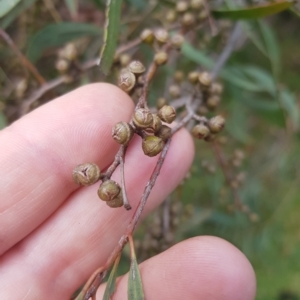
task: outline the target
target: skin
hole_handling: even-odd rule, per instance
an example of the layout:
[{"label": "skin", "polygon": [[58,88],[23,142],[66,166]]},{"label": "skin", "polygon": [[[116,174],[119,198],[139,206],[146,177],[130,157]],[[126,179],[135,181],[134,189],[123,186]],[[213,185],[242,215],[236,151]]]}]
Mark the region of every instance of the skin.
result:
[{"label": "skin", "polygon": [[[121,236],[133,213],[134,209],[128,212],[124,208],[112,209],[97,197],[98,184],[82,188],[78,187],[72,180],[71,174],[74,167],[80,163],[91,162],[97,163],[103,171],[112,161],[119,147],[111,137],[111,127],[119,121],[128,121],[131,117],[134,106],[130,98],[116,87],[106,84],[93,84],[82,87],[51,102],[35,110],[0,132],[0,168],[1,187],[0,218],[0,299],[51,299],[68,300],[76,288],[82,284],[96,268],[103,264]],[[142,263],[140,267],[144,285],[146,299],[178,299],[250,300],[254,299],[256,286],[254,272],[249,262],[239,250],[224,240],[214,237],[202,236],[183,241],[166,251]],[[185,130],[181,130],[173,138],[170,149],[159,177],[145,208],[143,217],[156,207],[180,182],[190,167],[193,159],[194,149],[191,137]],[[125,172],[126,183],[129,199],[133,207],[137,205],[145,185],[157,161],[157,157],[150,158],[143,155],[140,137],[135,137],[130,145],[126,155]],[[127,298],[127,276],[118,279],[118,285],[114,300]],[[97,294],[97,299],[101,299],[105,286],[101,286]],[[119,181],[119,169],[114,174],[113,179]]]}]

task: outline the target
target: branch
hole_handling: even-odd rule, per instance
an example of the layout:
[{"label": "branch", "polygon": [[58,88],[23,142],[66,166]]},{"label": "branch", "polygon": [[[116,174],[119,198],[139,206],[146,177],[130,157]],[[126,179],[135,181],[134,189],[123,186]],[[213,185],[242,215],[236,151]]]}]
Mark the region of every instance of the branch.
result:
[{"label": "branch", "polygon": [[229,58],[241,36],[242,30],[242,23],[238,22],[235,26],[231,34],[225,47],[217,60],[211,73],[212,79],[215,80],[218,75],[225,64]]},{"label": "branch", "polygon": [[226,181],[228,185],[231,190],[234,200],[235,205],[237,209],[241,210],[243,208],[243,204],[236,189],[237,188],[232,187],[231,183],[232,179],[232,177],[228,168],[228,165],[224,156],[217,142],[213,141],[211,144],[213,152],[215,156],[217,161],[221,168],[224,175]]},{"label": "branch", "polygon": [[6,42],[11,48],[15,53],[17,55],[21,62],[24,67],[29,69],[36,79],[41,85],[46,83],[46,81],[38,71],[35,67],[22,53],[15,44],[8,34],[1,28],[0,29],[0,35]]}]

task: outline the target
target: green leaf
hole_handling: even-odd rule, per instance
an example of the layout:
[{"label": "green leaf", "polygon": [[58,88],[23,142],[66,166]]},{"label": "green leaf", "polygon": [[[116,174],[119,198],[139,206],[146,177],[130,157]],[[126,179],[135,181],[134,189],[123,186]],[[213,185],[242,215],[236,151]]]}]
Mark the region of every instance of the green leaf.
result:
[{"label": "green leaf", "polygon": [[112,295],[113,295],[116,289],[116,283],[117,271],[120,259],[120,254],[117,259],[116,259],[107,282],[106,288],[103,296],[103,300],[110,300]]},{"label": "green leaf", "polygon": [[278,1],[276,2],[263,5],[254,6],[247,8],[242,9],[226,10],[218,10],[212,11],[213,16],[216,18],[224,18],[236,20],[245,19],[254,19],[261,18],[278,13],[289,8],[293,5],[293,1],[289,1],[283,0],[285,1]]},{"label": "green leaf", "polygon": [[100,30],[98,27],[91,24],[76,23],[70,22],[63,22],[56,24],[51,24],[45,27],[36,33],[31,40],[27,52],[27,56],[30,61],[34,62],[38,60],[41,56],[44,51],[52,47],[60,46],[72,40],[77,39],[84,36],[95,36],[100,35]]},{"label": "green leaf", "polygon": [[[227,67],[223,69],[220,73],[220,77],[229,82],[245,90],[253,92],[267,92],[274,95],[276,88],[274,81],[271,75],[265,71],[257,67],[251,66],[238,65],[234,67]],[[212,59],[207,55],[203,52],[196,49],[187,42],[183,44],[182,50],[182,54],[189,59],[194,62],[204,67],[210,71],[213,67],[214,63]]]},{"label": "green leaf", "polygon": [[266,51],[268,55],[268,57],[270,61],[274,76],[278,78],[280,71],[280,53],[279,44],[277,40],[274,32],[266,23],[262,21],[258,21],[258,23],[260,30],[265,46]]},{"label": "green leaf", "polygon": [[190,43],[186,42],[184,42],[181,49],[182,54],[189,59],[194,62],[208,69],[212,69],[212,68],[214,64],[212,59],[205,53],[193,47]]},{"label": "green leaf", "polygon": [[73,18],[77,16],[78,10],[78,0],[65,0],[66,5],[72,17]]},{"label": "green leaf", "polygon": [[0,130],[6,127],[7,125],[7,121],[5,116],[2,111],[1,113],[0,111]]},{"label": "green leaf", "polygon": [[7,14],[7,13],[11,10],[21,1],[19,0],[0,0],[0,18]]},{"label": "green leaf", "polygon": [[103,44],[100,56],[100,60],[99,64],[102,71],[106,76],[110,69],[113,62],[114,57],[117,44],[119,29],[121,13],[122,0],[107,0],[106,15],[106,23],[105,27]]},{"label": "green leaf", "polygon": [[133,300],[143,300],[145,299],[143,289],[142,282],[137,262],[135,256],[131,258],[131,263],[129,275],[128,284],[128,299]]},{"label": "green leaf", "polygon": [[[2,29],[6,29],[20,14],[36,2],[36,0],[22,0],[15,6],[4,16],[0,18],[0,26]],[[9,2],[6,0],[0,0],[0,3],[5,2]]]},{"label": "green leaf", "polygon": [[285,89],[284,89],[280,91],[280,95],[279,96],[281,100],[281,103],[283,107],[286,111],[291,119],[294,125],[295,129],[299,129],[300,121],[300,117],[299,110],[297,104],[297,100],[294,94],[292,94],[289,90]]}]

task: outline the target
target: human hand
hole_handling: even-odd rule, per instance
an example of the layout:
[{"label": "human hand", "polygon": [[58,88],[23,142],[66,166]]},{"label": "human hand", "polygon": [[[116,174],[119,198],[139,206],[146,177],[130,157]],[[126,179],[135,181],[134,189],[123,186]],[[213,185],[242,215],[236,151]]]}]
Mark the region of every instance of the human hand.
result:
[{"label": "human hand", "polygon": [[[72,170],[78,164],[88,162],[96,162],[102,171],[111,163],[119,147],[111,137],[111,128],[116,122],[129,120],[134,107],[129,97],[117,88],[107,84],[94,84],[80,88],[37,109],[0,132],[0,174],[1,182],[0,223],[0,299],[6,300],[15,299],[31,300],[40,299],[69,299],[74,291],[86,280],[92,272],[104,263],[121,236],[130,220],[134,210],[127,211],[123,208],[115,209],[110,208],[97,197],[98,184],[80,189],[72,180]],[[197,237],[180,243],[166,251],[142,263],[140,267],[146,299],[197,300],[201,299],[244,300],[253,300],[255,293],[255,276],[251,265],[240,251],[225,241],[214,237]],[[178,185],[191,165],[194,149],[190,136],[185,130],[181,130],[173,137],[171,145],[160,175],[145,207],[144,216],[157,206]],[[136,137],[130,145],[126,154],[125,175],[129,198],[134,209],[158,159],[146,157],[141,150],[140,138]],[[127,282],[125,276],[119,280],[114,299],[127,299]],[[105,288],[101,285],[96,298],[100,300]]]}]

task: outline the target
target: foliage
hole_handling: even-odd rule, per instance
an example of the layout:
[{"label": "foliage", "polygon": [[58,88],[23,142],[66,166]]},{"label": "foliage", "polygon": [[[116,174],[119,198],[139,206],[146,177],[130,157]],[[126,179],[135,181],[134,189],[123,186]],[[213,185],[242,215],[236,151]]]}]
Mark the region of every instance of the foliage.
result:
[{"label": "foliage", "polygon": [[[292,34],[299,29],[300,18],[290,11],[267,19],[256,20],[257,17],[264,17],[289,8],[296,12],[298,8],[289,1],[261,1],[259,5],[241,6],[239,1],[225,1],[226,10],[212,2],[212,15],[222,20],[212,20],[212,24],[207,23],[182,45],[180,58],[160,69],[151,86],[149,97],[153,106],[158,97],[169,95],[166,87],[175,80],[171,77],[178,69],[186,75],[196,67],[203,71],[213,71],[233,29],[233,25],[221,19],[243,19],[239,23],[242,29],[242,34],[231,56],[219,74],[220,81],[224,84],[225,90],[220,109],[227,120],[225,134],[218,138],[234,179],[241,178],[237,190],[244,206],[238,210],[232,194],[232,187],[227,183],[209,144],[196,142],[197,152],[194,165],[186,182],[173,193],[170,204],[173,221],[170,231],[175,235],[168,246],[177,241],[200,234],[218,235],[232,242],[246,254],[254,265],[258,279],[258,299],[274,299],[284,292],[289,291],[300,295],[299,282],[299,269],[300,245],[298,240],[299,222],[297,215],[299,207],[297,189],[299,185],[299,173],[296,163],[300,149],[299,134],[299,78],[298,69],[300,62],[299,43]],[[0,9],[0,26],[8,32],[20,49],[48,81],[67,74],[58,63],[66,59],[61,53],[66,43],[71,42],[77,50],[76,58],[67,67],[76,74],[70,84],[57,86],[56,93],[62,94],[81,84],[99,81],[99,69],[90,69],[88,64],[98,59],[102,47],[102,69],[105,74],[112,70],[105,80],[116,83],[118,70],[125,65],[122,59],[134,57],[148,64],[152,58],[151,46],[144,44],[128,50],[125,55],[115,56],[117,45],[125,45],[139,37],[142,28],[167,25],[164,19],[166,12],[174,7],[175,1],[158,1],[152,6],[146,1],[123,1],[111,1],[111,8],[107,12],[110,21],[105,28],[105,2],[100,0],[86,1],[67,0],[63,2],[54,1],[55,8],[63,21],[55,24],[50,12],[37,0],[11,1],[13,5]],[[1,45],[0,54],[4,59],[1,67],[0,80],[4,87],[0,92],[0,129],[17,118],[21,99],[29,99],[36,86],[33,78],[19,66],[18,60],[8,46]],[[151,238],[151,228],[154,221],[161,218],[163,207],[149,217],[137,232],[137,259],[143,250],[150,257],[158,252],[154,249],[145,250],[144,234]],[[110,278],[109,295],[114,292],[115,268]],[[52,93],[41,95],[40,105],[54,97]],[[125,251],[125,258],[121,260],[120,269],[124,271],[124,262],[128,263],[129,254]],[[236,156],[242,148],[245,158],[237,164]],[[134,259],[130,270],[136,272],[137,265]],[[25,15],[31,16],[34,22],[29,23]],[[18,33],[18,28],[25,23],[22,33]],[[77,73],[79,65],[85,72]],[[214,25],[219,30],[213,35]],[[92,9],[92,16],[87,16]]]}]

